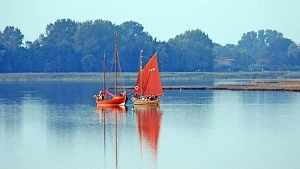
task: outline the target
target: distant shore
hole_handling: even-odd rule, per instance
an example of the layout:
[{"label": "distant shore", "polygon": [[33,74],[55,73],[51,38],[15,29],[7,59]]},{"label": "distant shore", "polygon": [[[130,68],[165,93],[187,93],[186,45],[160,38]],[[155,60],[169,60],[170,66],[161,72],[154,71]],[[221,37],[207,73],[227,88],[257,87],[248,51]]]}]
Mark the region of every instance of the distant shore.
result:
[{"label": "distant shore", "polygon": [[[285,79],[300,79],[300,72],[276,71],[265,71],[263,72],[161,72],[161,77],[162,81],[167,80],[204,80],[225,79],[278,79],[276,80]],[[96,73],[0,73],[0,82],[19,81],[102,81],[104,75],[100,72]],[[127,72],[121,73],[121,77],[125,80],[136,80],[137,74],[136,72]],[[108,76],[112,76],[112,74],[107,74]]]}]

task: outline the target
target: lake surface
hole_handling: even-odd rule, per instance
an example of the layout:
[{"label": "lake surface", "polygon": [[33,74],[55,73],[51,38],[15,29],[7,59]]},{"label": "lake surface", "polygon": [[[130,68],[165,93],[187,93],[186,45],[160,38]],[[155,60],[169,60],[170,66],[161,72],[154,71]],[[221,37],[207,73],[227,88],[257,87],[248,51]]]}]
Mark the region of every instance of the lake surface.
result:
[{"label": "lake surface", "polygon": [[[133,112],[131,101],[129,101],[126,108],[118,108],[98,109],[92,96],[100,91],[102,85],[92,82],[42,82],[38,83],[30,82],[17,83],[11,82],[1,82],[0,87],[0,169],[75,169],[108,168],[130,169],[141,168],[146,169],[156,168],[160,169],[171,168],[195,168],[218,169],[222,168],[239,169],[296,169],[300,168],[300,93],[289,92],[219,91],[200,90],[165,91],[165,95],[161,97],[161,104],[160,108],[135,107]],[[211,85],[223,83],[232,83],[235,81],[187,81],[169,82],[165,81],[163,85]],[[242,83],[247,81],[240,80],[235,83]]]}]

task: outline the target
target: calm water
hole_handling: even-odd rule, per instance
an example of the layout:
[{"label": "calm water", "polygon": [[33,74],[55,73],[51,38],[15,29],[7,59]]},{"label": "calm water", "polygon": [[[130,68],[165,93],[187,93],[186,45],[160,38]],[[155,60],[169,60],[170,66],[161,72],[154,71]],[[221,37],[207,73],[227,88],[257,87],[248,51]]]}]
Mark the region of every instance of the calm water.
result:
[{"label": "calm water", "polygon": [[[117,168],[122,169],[147,168],[195,168],[218,169],[222,168],[241,169],[296,169],[300,168],[300,93],[286,92],[253,92],[231,91],[165,91],[165,95],[161,99],[161,109],[152,108],[136,107],[133,113],[131,102],[127,105],[127,109],[96,109],[92,95],[98,92],[100,87],[98,83],[70,83],[46,82],[44,83],[0,83],[0,169],[66,169]],[[207,85],[217,84],[221,81],[196,81],[192,84]],[[192,82],[175,82],[181,85]],[[164,82],[165,86],[172,83]]]}]

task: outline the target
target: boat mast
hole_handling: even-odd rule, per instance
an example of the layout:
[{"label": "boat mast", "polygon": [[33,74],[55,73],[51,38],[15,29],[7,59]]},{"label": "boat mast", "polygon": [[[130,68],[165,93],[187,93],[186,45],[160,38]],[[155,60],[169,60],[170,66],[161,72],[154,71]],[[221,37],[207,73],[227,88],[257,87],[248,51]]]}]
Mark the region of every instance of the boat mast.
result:
[{"label": "boat mast", "polygon": [[114,93],[116,96],[117,92],[117,67],[118,53],[118,35],[116,32],[115,50],[115,66],[114,64],[115,68],[115,88]]},{"label": "boat mast", "polygon": [[103,83],[104,97],[103,99],[105,99],[105,95],[106,85],[106,79],[105,81],[106,77],[106,60],[105,51],[104,53],[104,57],[103,70]]},{"label": "boat mast", "polygon": [[143,72],[142,67],[142,54],[143,50],[141,50],[140,53],[140,64],[139,75],[140,75],[139,79],[141,79],[139,81],[140,85],[139,83],[141,94],[142,95],[143,94],[143,90],[141,89],[143,89],[143,85],[142,80],[143,82],[142,77],[142,70]]}]

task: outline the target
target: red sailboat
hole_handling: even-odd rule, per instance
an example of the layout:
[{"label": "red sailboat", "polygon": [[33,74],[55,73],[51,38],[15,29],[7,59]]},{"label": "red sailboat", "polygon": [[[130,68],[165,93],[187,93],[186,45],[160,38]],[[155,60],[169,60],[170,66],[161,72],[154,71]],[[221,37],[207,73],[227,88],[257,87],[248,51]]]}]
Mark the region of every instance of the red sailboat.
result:
[{"label": "red sailboat", "polygon": [[121,69],[117,66],[119,66],[118,49],[118,37],[116,33],[115,51],[114,54],[114,94],[110,93],[106,88],[106,78],[105,74],[106,70],[106,58],[104,53],[104,64],[103,69],[104,67],[103,74],[104,72],[103,79],[103,91],[100,91],[99,94],[93,96],[95,99],[98,107],[99,106],[124,106],[126,103],[128,98],[124,87],[124,92],[117,94],[117,77],[118,71]]},{"label": "red sailboat", "polygon": [[157,53],[154,54],[145,66],[146,67],[142,68],[142,52],[141,50],[140,57],[140,67],[136,83],[135,89],[133,93],[134,95],[132,99],[134,105],[160,105],[160,100],[159,96],[163,94],[162,86],[161,84],[159,68],[158,69]]}]

